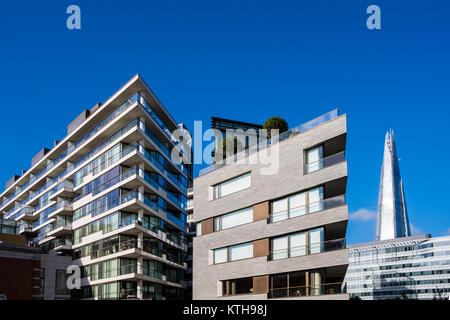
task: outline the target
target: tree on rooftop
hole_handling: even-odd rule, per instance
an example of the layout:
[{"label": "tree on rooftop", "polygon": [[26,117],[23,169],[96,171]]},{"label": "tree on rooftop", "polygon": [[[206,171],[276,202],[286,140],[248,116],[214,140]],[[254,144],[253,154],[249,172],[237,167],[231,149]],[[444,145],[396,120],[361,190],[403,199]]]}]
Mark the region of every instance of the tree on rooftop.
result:
[{"label": "tree on rooftop", "polygon": [[267,130],[268,138],[271,138],[271,130],[274,129],[278,129],[280,134],[288,130],[288,125],[285,119],[284,118],[276,117],[276,116],[270,118],[266,120],[262,128]]}]

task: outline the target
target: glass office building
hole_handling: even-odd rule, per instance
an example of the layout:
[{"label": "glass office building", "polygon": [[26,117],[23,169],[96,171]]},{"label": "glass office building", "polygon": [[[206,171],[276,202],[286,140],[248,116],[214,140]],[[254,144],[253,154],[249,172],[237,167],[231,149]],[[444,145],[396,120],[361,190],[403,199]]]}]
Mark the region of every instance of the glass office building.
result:
[{"label": "glass office building", "polygon": [[73,257],[71,263],[81,267],[81,290],[72,292],[73,297],[88,299],[175,299],[184,297],[186,286],[184,276],[186,269],[185,257],[187,249],[186,238],[186,220],[187,190],[192,180],[192,165],[175,161],[171,154],[177,154],[184,159],[188,158],[172,134],[175,129],[185,130],[184,126],[178,125],[138,74],[129,81],[105,102],[81,113],[67,128],[67,135],[62,141],[55,141],[53,148],[41,150],[32,160],[30,169],[22,172],[21,176],[14,176],[7,182],[5,191],[0,194],[0,211],[5,219],[20,222],[19,232],[47,252],[51,252]]},{"label": "glass office building", "polygon": [[347,291],[351,297],[358,297],[364,300],[402,299],[449,299],[450,295],[450,236],[445,236],[432,238],[428,235],[422,235],[355,245],[349,246],[349,265],[346,277]]}]

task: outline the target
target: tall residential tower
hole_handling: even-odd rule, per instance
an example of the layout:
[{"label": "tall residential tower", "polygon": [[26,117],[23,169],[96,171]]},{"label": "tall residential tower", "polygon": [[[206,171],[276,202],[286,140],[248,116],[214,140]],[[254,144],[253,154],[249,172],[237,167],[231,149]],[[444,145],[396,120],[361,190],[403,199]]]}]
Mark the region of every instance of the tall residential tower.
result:
[{"label": "tall residential tower", "polygon": [[172,134],[175,129],[181,128],[157,99],[140,75],[136,75],[105,102],[81,113],[67,128],[67,135],[62,141],[55,141],[53,148],[41,150],[31,161],[31,168],[7,182],[6,189],[0,196],[0,210],[4,217],[21,223],[20,232],[46,251],[72,256],[71,264],[80,266],[82,273],[80,298],[88,299],[178,299],[184,297],[185,286],[184,277],[186,268],[185,257],[187,248],[185,235],[186,225],[186,204],[187,188],[191,185],[192,167],[172,160],[172,154],[186,154]]}]

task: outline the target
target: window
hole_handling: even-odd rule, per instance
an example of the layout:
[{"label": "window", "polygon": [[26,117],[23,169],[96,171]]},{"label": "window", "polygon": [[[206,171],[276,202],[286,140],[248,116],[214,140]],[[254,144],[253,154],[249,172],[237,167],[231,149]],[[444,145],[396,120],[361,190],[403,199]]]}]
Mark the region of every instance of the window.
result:
[{"label": "window", "polygon": [[272,275],[270,278],[270,293],[269,297],[271,298],[292,297],[305,296],[309,295],[306,280],[306,272],[302,271],[295,272],[291,272],[289,273]]},{"label": "window", "polygon": [[231,280],[223,281],[223,295],[226,296],[242,294],[249,294],[253,293],[253,278],[249,277],[251,278],[246,278]]},{"label": "window", "polygon": [[217,264],[227,262],[227,255],[228,249],[226,248],[222,248],[220,249],[215,249],[214,252],[214,264]]},{"label": "window", "polygon": [[68,288],[66,283],[68,276],[65,270],[56,270],[56,284],[55,293],[58,295],[68,295],[70,294],[70,290]]},{"label": "window", "polygon": [[323,251],[323,228],[319,228],[317,229],[311,230],[308,232],[309,236],[309,248],[310,254],[317,253],[319,253]]},{"label": "window", "polygon": [[112,282],[114,283],[104,284],[102,286],[102,298],[105,299],[116,299],[119,297],[118,292],[118,283],[116,282]]},{"label": "window", "polygon": [[217,199],[225,196],[242,190],[250,187],[251,185],[251,173],[247,173],[245,174],[240,176],[221,183],[213,187],[214,192],[213,197],[213,199]]},{"label": "window", "polygon": [[302,193],[291,196],[288,199],[290,212],[289,210],[289,217],[294,217],[302,215],[306,213],[305,207],[306,203],[306,194],[307,193],[303,192]]},{"label": "window", "polygon": [[308,191],[295,194],[288,197],[273,201],[272,200],[271,207],[272,212],[271,215],[271,222],[276,222],[314,212],[324,210],[323,197],[323,187],[318,187]]},{"label": "window", "polygon": [[302,233],[294,234],[289,236],[289,242],[290,248],[289,252],[291,258],[292,257],[302,256],[306,254],[306,233]]},{"label": "window", "polygon": [[272,260],[282,259],[290,257],[294,257],[301,256],[306,254],[306,233],[298,233],[290,235],[274,238],[272,241],[273,252],[272,253]]},{"label": "window", "polygon": [[246,243],[229,247],[229,261],[234,261],[243,259],[252,258],[253,256],[253,242],[248,242],[250,243]]},{"label": "window", "polygon": [[[292,234],[275,238],[272,239],[272,248],[271,257],[273,260],[282,259],[290,257],[296,257],[316,253],[323,252],[324,227],[314,229],[307,232],[304,232]],[[307,238],[308,240],[308,246],[307,243]]]},{"label": "window", "polygon": [[248,208],[243,209],[233,212],[229,213],[225,215],[215,218],[215,231],[218,231],[226,229],[244,224],[248,223],[253,222],[253,206]]},{"label": "window", "polygon": [[245,259],[253,257],[253,242],[245,243],[228,247],[213,250],[214,260],[214,264],[216,264],[234,261]]},{"label": "window", "polygon": [[202,234],[202,223],[200,222],[198,223],[196,223],[196,236],[201,236]]},{"label": "window", "polygon": [[288,246],[288,236],[283,236],[285,237],[281,237],[273,239],[273,255],[272,253],[273,260],[281,259],[289,257],[288,256],[288,250],[287,252]]},{"label": "window", "polygon": [[305,151],[305,173],[310,173],[318,170],[322,168],[323,166],[323,146],[318,146],[316,147],[315,147]]},{"label": "window", "polygon": [[288,215],[288,203],[285,198],[280,200],[277,200],[272,202],[272,215],[273,219],[271,220],[274,222],[287,219],[288,218],[287,213]]},{"label": "window", "polygon": [[119,260],[118,259],[114,259],[112,260],[104,261],[102,267],[102,277],[103,279],[117,276],[119,275],[119,267],[118,269],[119,264]]},{"label": "window", "polygon": [[45,270],[44,268],[40,268],[40,294],[42,295],[44,294],[45,282]]},{"label": "window", "polygon": [[323,197],[323,187],[319,187],[308,191],[309,208],[308,209],[309,213],[311,213],[323,210],[323,201],[322,203]]}]

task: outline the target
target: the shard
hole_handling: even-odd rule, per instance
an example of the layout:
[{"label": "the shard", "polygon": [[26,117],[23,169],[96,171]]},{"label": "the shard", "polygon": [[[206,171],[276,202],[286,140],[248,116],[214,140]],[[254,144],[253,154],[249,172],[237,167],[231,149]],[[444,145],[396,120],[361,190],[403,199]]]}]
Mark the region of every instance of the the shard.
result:
[{"label": "the shard", "polygon": [[376,240],[384,240],[410,236],[410,228],[404,194],[402,179],[401,180],[399,165],[393,131],[386,132],[385,142],[383,162],[382,166],[379,190],[377,224],[376,233]]}]

